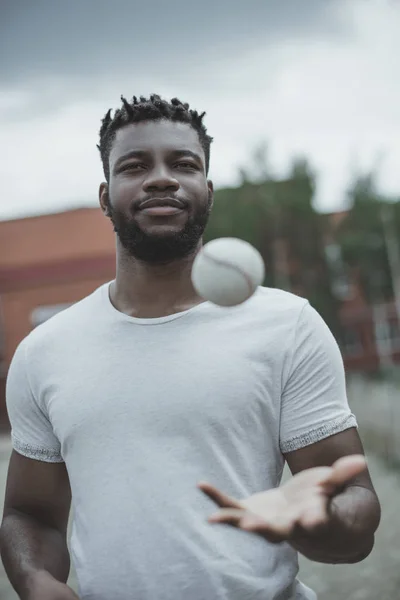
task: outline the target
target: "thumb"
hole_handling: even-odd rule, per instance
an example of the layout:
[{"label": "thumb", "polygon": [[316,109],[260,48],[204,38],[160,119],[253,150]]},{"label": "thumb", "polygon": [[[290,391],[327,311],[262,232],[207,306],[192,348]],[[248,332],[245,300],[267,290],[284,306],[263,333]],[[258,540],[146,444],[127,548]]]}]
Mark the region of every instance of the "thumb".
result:
[{"label": "thumb", "polygon": [[365,456],[361,455],[350,455],[338,459],[332,466],[331,474],[326,483],[339,487],[344,485],[367,468],[367,464]]}]

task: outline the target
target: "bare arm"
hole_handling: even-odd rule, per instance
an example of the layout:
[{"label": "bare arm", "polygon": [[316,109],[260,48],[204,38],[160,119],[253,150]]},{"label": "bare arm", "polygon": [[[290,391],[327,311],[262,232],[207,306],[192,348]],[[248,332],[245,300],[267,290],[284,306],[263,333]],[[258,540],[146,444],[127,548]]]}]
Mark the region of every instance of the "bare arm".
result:
[{"label": "bare arm", "polygon": [[350,429],[287,455],[288,462],[294,476],[279,488],[256,493],[242,500],[230,497],[207,482],[199,482],[198,487],[219,506],[220,510],[209,517],[209,522],[229,524],[259,535],[273,543],[287,542],[313,561],[331,563],[354,563],[365,559],[373,548],[375,532],[380,521],[380,506],[369,476],[359,437],[356,429]]},{"label": "bare arm", "polygon": [[[374,546],[374,535],[380,521],[380,504],[373,486],[368,469],[358,475],[339,493],[333,497],[330,503],[330,518],[327,524],[310,535],[298,529],[291,543],[297,550],[310,559],[318,562],[333,563],[349,563],[358,562],[368,556]],[[286,459],[293,475],[310,468],[328,466],[332,466],[335,461],[344,456],[356,454],[364,454],[362,444],[356,429],[352,428],[341,433],[334,435],[314,444],[287,454]]]},{"label": "bare arm", "polygon": [[[14,451],[11,456],[8,475],[3,518],[0,530],[0,550],[6,572],[12,585],[21,598],[36,597],[30,593],[36,586],[38,581],[46,579],[66,583],[69,574],[70,562],[67,541],[67,530],[71,499],[70,487],[65,465],[61,463],[47,463],[26,458]],[[64,597],[50,594],[48,597]],[[71,598],[76,597],[71,590]]]}]

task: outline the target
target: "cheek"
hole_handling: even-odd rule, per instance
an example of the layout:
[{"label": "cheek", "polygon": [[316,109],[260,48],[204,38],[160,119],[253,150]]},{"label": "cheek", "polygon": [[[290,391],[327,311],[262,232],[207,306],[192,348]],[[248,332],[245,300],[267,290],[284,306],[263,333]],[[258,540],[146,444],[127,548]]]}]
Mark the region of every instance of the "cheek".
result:
[{"label": "cheek", "polygon": [[196,182],[196,184],[193,190],[198,200],[209,203],[210,199],[210,191],[206,182],[205,183],[203,179],[200,181]]},{"label": "cheek", "polygon": [[111,202],[115,205],[123,206],[131,204],[138,196],[141,189],[141,183],[136,180],[126,178],[125,180],[121,178],[110,182],[110,194]]}]

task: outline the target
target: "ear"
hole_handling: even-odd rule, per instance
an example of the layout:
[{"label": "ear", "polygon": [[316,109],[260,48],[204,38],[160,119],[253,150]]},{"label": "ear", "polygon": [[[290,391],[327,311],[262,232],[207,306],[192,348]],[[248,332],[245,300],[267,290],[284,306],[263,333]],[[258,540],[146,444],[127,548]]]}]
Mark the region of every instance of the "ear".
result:
[{"label": "ear", "polygon": [[214,202],[214,189],[213,182],[210,180],[208,180],[207,182],[209,201],[209,205],[210,211],[213,206]]},{"label": "ear", "polygon": [[108,217],[109,215],[109,204],[108,183],[104,182],[100,184],[99,191],[99,201],[101,209],[104,215]]}]

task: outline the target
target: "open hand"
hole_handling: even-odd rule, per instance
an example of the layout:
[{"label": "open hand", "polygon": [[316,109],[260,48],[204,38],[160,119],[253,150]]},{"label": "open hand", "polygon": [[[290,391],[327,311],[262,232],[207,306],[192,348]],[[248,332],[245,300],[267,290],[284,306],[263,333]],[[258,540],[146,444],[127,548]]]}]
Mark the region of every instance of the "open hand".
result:
[{"label": "open hand", "polygon": [[276,543],[291,539],[295,531],[299,528],[311,533],[316,531],[328,523],[330,516],[329,506],[331,498],[337,494],[357,475],[366,469],[366,461],[364,455],[352,455],[341,458],[330,467],[319,467],[308,469],[296,474],[286,483],[278,488],[255,494],[244,500],[237,500],[225,494],[207,482],[201,482],[197,486],[222,509],[209,517],[209,523],[225,523],[261,535],[271,542]]}]

